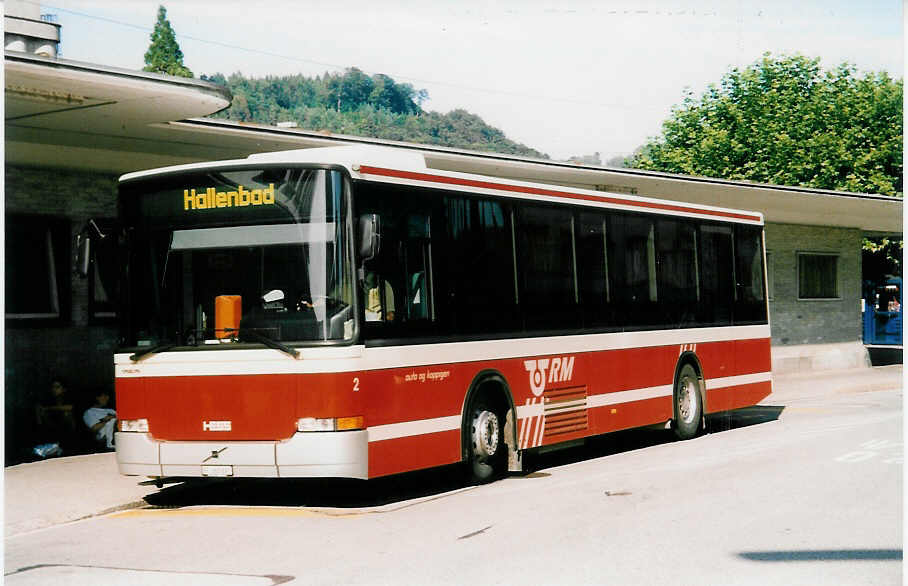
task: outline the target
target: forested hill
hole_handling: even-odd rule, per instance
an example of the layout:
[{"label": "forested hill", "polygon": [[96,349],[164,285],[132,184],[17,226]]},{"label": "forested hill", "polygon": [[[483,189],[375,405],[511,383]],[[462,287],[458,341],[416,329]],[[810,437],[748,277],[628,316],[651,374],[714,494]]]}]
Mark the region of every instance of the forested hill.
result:
[{"label": "forested hill", "polygon": [[429,96],[425,90],[417,90],[409,83],[398,83],[388,76],[380,74],[370,76],[355,68],[349,68],[342,74],[329,73],[311,78],[300,75],[258,78],[247,78],[238,73],[226,77],[220,73],[210,76],[201,75],[201,79],[226,86],[233,93],[233,102],[229,108],[218,113],[213,117],[275,125],[279,122],[296,122],[299,128],[343,134],[541,158],[549,158],[546,154],[508,139],[502,131],[487,124],[478,116],[460,108],[444,114],[422,110],[421,104]]}]

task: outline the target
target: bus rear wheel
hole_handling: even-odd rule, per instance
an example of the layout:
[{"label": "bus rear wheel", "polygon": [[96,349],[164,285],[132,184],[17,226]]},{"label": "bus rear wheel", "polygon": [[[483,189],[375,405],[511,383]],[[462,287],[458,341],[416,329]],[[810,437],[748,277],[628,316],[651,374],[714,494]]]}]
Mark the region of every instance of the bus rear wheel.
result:
[{"label": "bus rear wheel", "polygon": [[507,448],[504,439],[504,417],[481,397],[471,406],[469,425],[469,452],[468,471],[472,482],[483,483],[491,481],[503,473],[505,464],[505,456]]},{"label": "bus rear wheel", "polygon": [[674,412],[675,416],[673,428],[676,436],[682,440],[691,439],[697,435],[702,417],[702,399],[699,378],[691,365],[685,363],[680,372],[674,389]]}]

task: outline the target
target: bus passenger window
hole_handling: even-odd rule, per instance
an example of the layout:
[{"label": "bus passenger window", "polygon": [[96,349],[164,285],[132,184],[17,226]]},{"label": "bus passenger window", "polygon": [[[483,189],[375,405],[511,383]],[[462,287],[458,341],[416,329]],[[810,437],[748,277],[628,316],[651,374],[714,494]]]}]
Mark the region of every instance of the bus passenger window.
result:
[{"label": "bus passenger window", "polygon": [[754,226],[735,226],[735,241],[734,245],[735,265],[735,280],[736,290],[733,322],[737,324],[747,324],[766,323],[767,311],[765,300],[762,236],[761,228]]},{"label": "bus passenger window", "polygon": [[431,234],[430,217],[425,214],[410,214],[407,218],[407,226],[406,243],[402,247],[400,260],[405,272],[405,282],[407,297],[407,320],[434,320],[434,309],[432,305],[431,254]]},{"label": "bus passenger window", "polygon": [[699,322],[705,325],[727,325],[731,323],[732,310],[734,298],[734,274],[732,230],[729,226],[705,224],[700,226],[699,250],[698,254],[701,302],[698,306],[700,310]]},{"label": "bus passenger window", "polygon": [[419,271],[411,276],[408,283],[410,288],[408,296],[409,312],[411,319],[425,319],[429,317],[428,312],[428,298],[426,292],[426,284],[425,271]]},{"label": "bus passenger window", "polygon": [[626,217],[616,225],[619,240],[623,246],[623,260],[624,266],[623,283],[625,287],[623,294],[625,302],[640,304],[657,301],[656,265],[653,221],[648,218]]},{"label": "bus passenger window", "polygon": [[526,329],[531,331],[572,327],[578,323],[578,301],[574,237],[575,225],[572,212],[567,209],[551,207],[533,206],[518,210],[516,236],[520,297]]},{"label": "bus passenger window", "polygon": [[413,323],[422,320],[434,320],[434,310],[432,302],[431,235],[428,215],[416,213],[404,215],[385,213],[382,217],[383,243],[377,256],[366,263],[364,279],[365,318],[367,322],[398,324],[405,329],[395,328],[394,335],[413,335]]},{"label": "bus passenger window", "polygon": [[576,249],[578,257],[577,267],[580,299],[584,317],[584,324],[588,327],[615,326],[609,279],[609,246],[607,225],[605,213],[579,213],[579,226]]},{"label": "bus passenger window", "polygon": [[366,299],[365,315],[366,321],[374,322],[389,321],[394,321],[396,316],[394,300],[394,293],[390,283],[383,279],[375,272],[371,271],[367,271],[364,280]]}]

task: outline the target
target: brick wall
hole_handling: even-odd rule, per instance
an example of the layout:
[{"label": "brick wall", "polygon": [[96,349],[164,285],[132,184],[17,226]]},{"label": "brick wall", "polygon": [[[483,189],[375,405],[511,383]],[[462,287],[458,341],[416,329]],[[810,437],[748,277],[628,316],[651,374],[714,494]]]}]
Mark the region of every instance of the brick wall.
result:
[{"label": "brick wall", "polygon": [[[777,346],[861,341],[861,254],[862,232],[857,229],[781,224],[766,224],[766,247],[769,254],[772,288],[770,305],[772,344]],[[838,298],[833,300],[798,300],[798,252],[835,253],[838,259]]]},{"label": "brick wall", "polygon": [[[66,319],[52,325],[31,323],[24,320],[6,320],[5,332],[5,432],[7,465],[21,461],[22,453],[31,443],[35,422],[34,405],[49,388],[52,377],[62,377],[67,383],[70,394],[80,408],[90,404],[92,391],[99,387],[113,388],[113,374],[112,355],[115,344],[117,329],[113,323],[90,323],[88,312],[88,282],[66,270],[71,297]],[[69,220],[71,238],[75,236],[89,218],[111,218],[116,216],[116,176],[48,169],[7,166],[5,170],[5,208],[8,221],[15,218],[15,214],[45,215]],[[7,254],[15,254],[16,242],[6,241]]]}]

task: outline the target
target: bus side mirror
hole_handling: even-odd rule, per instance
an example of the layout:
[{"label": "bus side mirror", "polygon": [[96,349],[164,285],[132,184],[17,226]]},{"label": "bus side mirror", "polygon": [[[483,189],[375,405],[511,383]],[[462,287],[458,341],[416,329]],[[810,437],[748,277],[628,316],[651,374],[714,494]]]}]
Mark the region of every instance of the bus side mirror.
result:
[{"label": "bus side mirror", "polygon": [[359,217],[359,256],[361,263],[373,258],[378,254],[380,246],[380,220],[378,214],[364,214]]}]

